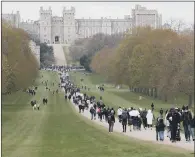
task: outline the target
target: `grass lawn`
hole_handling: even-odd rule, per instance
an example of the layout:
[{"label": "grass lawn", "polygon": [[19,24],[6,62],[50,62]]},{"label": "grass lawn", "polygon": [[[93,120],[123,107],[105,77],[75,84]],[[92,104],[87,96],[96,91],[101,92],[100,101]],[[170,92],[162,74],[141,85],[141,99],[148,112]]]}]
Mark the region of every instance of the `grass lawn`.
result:
[{"label": "grass lawn", "polygon": [[[147,109],[151,108],[152,101],[154,103],[155,107],[154,113],[156,117],[157,115],[158,117],[160,109],[162,108],[165,110],[171,108],[169,107],[174,107],[172,103],[167,103],[163,101],[156,99],[150,98],[152,97],[143,96],[142,100],[139,100],[139,98],[140,94],[138,94],[131,92],[127,89],[117,89],[113,87],[115,86],[106,86],[105,91],[103,93],[96,89],[96,85],[98,84],[102,84],[104,83],[104,79],[96,74],[90,74],[86,76],[84,76],[82,72],[72,72],[71,75],[72,79],[80,86],[85,85],[92,89],[89,91],[84,91],[90,95],[94,95],[95,96],[99,99],[100,96],[102,96],[104,101],[106,105],[110,107],[114,107],[116,110],[119,106],[128,108],[131,107],[141,107],[142,109],[146,108]],[[180,99],[177,100],[178,107],[182,107],[184,103],[185,100],[184,100],[180,98]],[[80,78],[84,78],[84,81],[82,82],[81,83]]]},{"label": "grass lawn", "polygon": [[[37,79],[38,89],[36,96],[30,96],[26,93],[20,92],[7,96],[2,96],[2,156],[5,157],[109,157],[119,157],[117,156],[126,157],[171,157],[175,156],[180,157],[191,157],[195,156],[191,152],[169,146],[159,145],[128,138],[117,134],[109,134],[106,129],[95,125],[94,123],[78,114],[68,102],[65,102],[63,93],[55,94],[54,95],[50,92],[45,92],[45,87],[41,84],[42,80],[48,80],[49,82],[50,89],[57,89],[58,77],[56,73],[52,72],[40,72],[45,77]],[[41,102],[43,96],[47,96],[50,103],[46,106],[41,105],[40,111],[33,111],[30,105],[30,100],[37,100]],[[50,85],[55,81],[55,86]]]}]

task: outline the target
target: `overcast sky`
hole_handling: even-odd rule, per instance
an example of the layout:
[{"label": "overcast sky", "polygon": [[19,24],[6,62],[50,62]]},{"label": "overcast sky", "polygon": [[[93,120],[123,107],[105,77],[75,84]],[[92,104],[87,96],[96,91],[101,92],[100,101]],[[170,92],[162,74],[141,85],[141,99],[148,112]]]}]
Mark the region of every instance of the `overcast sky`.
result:
[{"label": "overcast sky", "polygon": [[42,5],[44,9],[48,9],[51,5],[53,17],[54,16],[62,16],[62,13],[63,7],[70,8],[71,6],[75,7],[76,11],[75,19],[76,18],[96,18],[107,17],[111,16],[111,18],[124,18],[124,15],[131,15],[131,9],[133,9],[137,3],[149,9],[156,9],[162,16],[163,23],[172,18],[175,19],[180,19],[184,21],[188,24],[190,24],[194,23],[194,3],[192,2],[2,2],[2,13],[10,13],[18,11],[20,11],[21,17],[21,19],[28,20],[28,19],[33,20],[38,20],[39,18],[39,10]]}]

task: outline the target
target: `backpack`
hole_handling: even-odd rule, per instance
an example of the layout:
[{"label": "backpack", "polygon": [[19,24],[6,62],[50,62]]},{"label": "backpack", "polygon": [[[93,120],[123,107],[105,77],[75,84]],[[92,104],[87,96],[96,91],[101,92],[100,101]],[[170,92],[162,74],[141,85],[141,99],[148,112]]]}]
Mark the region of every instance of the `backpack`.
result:
[{"label": "backpack", "polygon": [[108,122],[112,121],[111,120],[111,115],[108,115]]},{"label": "backpack", "polygon": [[132,118],[129,118],[128,121],[128,125],[132,125],[133,123],[132,122]]},{"label": "backpack", "polygon": [[90,110],[90,113],[94,113],[94,109],[92,107]]},{"label": "backpack", "polygon": [[128,118],[127,115],[127,113],[123,113],[122,115],[122,119],[125,120]]}]

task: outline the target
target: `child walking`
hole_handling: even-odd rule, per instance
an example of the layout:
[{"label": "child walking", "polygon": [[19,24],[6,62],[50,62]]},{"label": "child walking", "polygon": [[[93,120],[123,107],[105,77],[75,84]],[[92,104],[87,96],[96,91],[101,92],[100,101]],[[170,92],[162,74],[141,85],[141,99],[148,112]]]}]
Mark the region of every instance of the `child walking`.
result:
[{"label": "child walking", "polygon": [[160,141],[164,141],[164,135],[165,127],[166,127],[162,118],[158,119],[157,118],[156,132],[156,138],[157,142],[160,137]]}]

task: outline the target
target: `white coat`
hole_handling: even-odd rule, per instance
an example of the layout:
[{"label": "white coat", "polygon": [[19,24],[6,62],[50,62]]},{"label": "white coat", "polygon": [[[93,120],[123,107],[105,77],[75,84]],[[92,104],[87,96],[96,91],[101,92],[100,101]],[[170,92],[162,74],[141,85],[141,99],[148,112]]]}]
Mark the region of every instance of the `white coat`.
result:
[{"label": "white coat", "polygon": [[117,115],[120,116],[118,115],[122,115],[122,109],[120,107],[117,111]]},{"label": "white coat", "polygon": [[147,124],[150,125],[152,125],[153,118],[153,114],[150,109],[149,111],[148,109],[148,112],[146,116],[147,120]]},{"label": "white coat", "polygon": [[165,116],[165,125],[167,126],[171,125],[169,123],[169,119],[168,121],[167,118],[168,112]]}]

